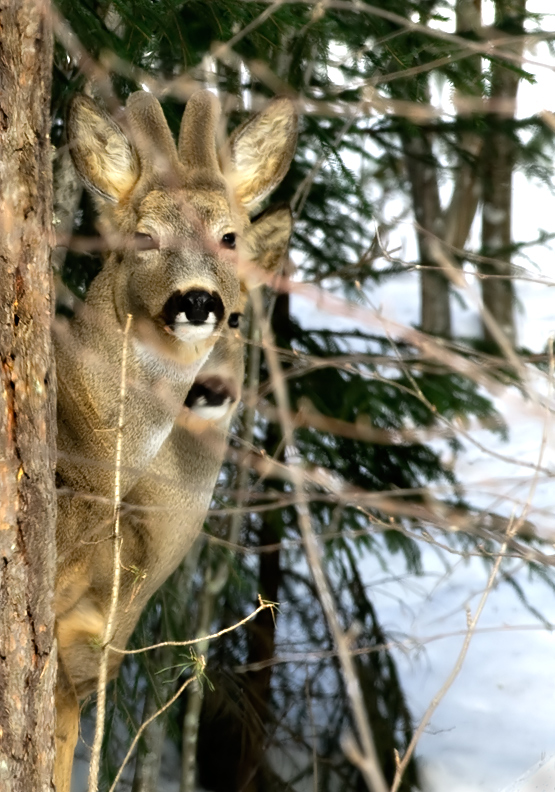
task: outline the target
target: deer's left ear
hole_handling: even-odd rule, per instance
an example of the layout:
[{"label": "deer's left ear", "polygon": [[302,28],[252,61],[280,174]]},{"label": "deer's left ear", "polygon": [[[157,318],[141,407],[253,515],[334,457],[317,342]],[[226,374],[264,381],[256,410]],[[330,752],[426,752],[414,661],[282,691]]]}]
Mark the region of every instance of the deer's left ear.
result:
[{"label": "deer's left ear", "polygon": [[288,170],[296,148],[298,129],[298,118],[292,101],[284,96],[273,100],[264,110],[248,120],[233,133],[223,158],[223,167],[234,188],[237,199],[248,210],[253,210],[281,182]]},{"label": "deer's left ear", "polygon": [[[288,205],[283,204],[270,207],[253,220],[243,235],[243,239],[246,245],[250,259],[256,267],[268,273],[272,273],[278,270],[286,257],[293,225],[291,211]],[[253,273],[253,278],[256,283],[256,269]],[[256,285],[250,282],[249,286]]]}]

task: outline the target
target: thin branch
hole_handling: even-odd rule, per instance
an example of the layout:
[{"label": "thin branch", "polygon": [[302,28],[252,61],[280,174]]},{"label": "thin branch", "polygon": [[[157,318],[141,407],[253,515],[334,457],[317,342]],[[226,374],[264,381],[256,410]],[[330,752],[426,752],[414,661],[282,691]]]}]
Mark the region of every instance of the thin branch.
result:
[{"label": "thin branch", "polygon": [[[524,63],[540,66],[554,72],[555,67],[545,63],[535,61],[523,56],[516,55],[511,51],[504,49],[508,40],[506,36],[500,41],[488,39],[482,43],[471,41],[467,38],[419,23],[388,10],[359,0],[327,0],[323,3],[319,0],[284,0],[284,4],[313,6],[324,11],[328,9],[335,9],[360,13],[381,18],[398,25],[407,30],[414,31],[429,37],[444,41],[489,57],[497,57],[520,66]],[[511,37],[510,41],[514,44],[522,37],[529,43],[555,39],[555,33],[551,32],[537,34]],[[275,0],[240,0],[244,3],[270,4]]]},{"label": "thin branch", "polygon": [[94,739],[91,756],[88,785],[88,792],[97,792],[99,771],[100,755],[104,732],[107,681],[108,671],[108,659],[118,605],[121,571],[121,543],[120,530],[121,496],[120,490],[122,447],[124,422],[124,411],[126,391],[126,377],[128,342],[129,331],[131,326],[132,315],[128,313],[123,335],[122,360],[120,390],[120,406],[117,433],[114,496],[114,528],[113,537],[114,545],[113,580],[110,607],[103,638],[99,668],[97,688],[97,707]]},{"label": "thin branch", "polygon": [[188,646],[197,644],[203,641],[209,641],[220,637],[223,635],[233,631],[252,620],[259,612],[266,609],[275,607],[274,603],[265,602],[259,597],[259,606],[250,614],[240,621],[213,634],[184,641],[167,641],[132,650],[121,649],[113,646],[109,647],[112,652],[125,655],[140,654],[155,649],[166,646]]},{"label": "thin branch", "polygon": [[[197,678],[196,674],[185,681],[171,698],[156,712],[145,721],[141,725],[137,732],[125,757],[117,773],[109,792],[114,792],[117,784],[143,731],[148,727],[151,722],[171,706],[181,695],[191,682]],[[204,659],[199,659],[201,666],[200,673],[204,668]]]}]

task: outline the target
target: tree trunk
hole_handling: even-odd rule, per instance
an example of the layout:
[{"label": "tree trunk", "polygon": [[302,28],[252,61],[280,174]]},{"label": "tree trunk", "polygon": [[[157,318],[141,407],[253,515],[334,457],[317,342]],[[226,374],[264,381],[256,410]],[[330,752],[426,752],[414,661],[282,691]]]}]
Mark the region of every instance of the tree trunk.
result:
[{"label": "tree trunk", "polygon": [[[167,731],[167,712],[163,712],[150,722],[143,731],[142,738],[138,745],[132,792],[152,792],[159,788],[159,780],[162,758]],[[202,540],[199,536],[183,561],[179,574],[174,574],[173,583],[177,601],[184,604],[179,608],[181,619],[181,626],[174,635],[164,629],[165,614],[160,613],[158,630],[153,635],[152,642],[156,643],[179,638],[190,633],[191,627],[186,606],[190,602],[193,578],[198,566]],[[176,691],[154,672],[149,674],[150,680],[146,694],[142,718],[142,724],[162,708],[173,694]],[[149,664],[151,669],[161,669],[170,667],[174,661],[175,654],[173,647],[163,646],[150,652]],[[181,684],[179,678],[175,684]]]},{"label": "tree trunk", "polygon": [[[267,726],[271,719],[271,695],[272,665],[249,673],[244,680],[245,711],[248,715],[248,728],[241,729],[242,745],[237,747],[238,765],[238,791],[243,792],[263,792],[267,785],[264,769],[265,755],[268,747]],[[267,553],[263,548],[279,544],[283,536],[283,511],[269,511],[263,515],[259,535],[259,550],[258,592],[265,600],[278,603],[282,583],[281,554],[279,548]],[[264,609],[248,627],[248,664],[262,663],[274,658],[277,623],[277,613]],[[276,297],[272,319],[272,328],[277,346],[282,349],[291,349],[290,297],[288,293],[282,293]],[[272,458],[281,456],[283,438],[281,428],[275,424],[270,424],[267,430],[265,446]],[[277,491],[283,489],[283,482],[269,479],[266,484]]]},{"label": "tree trunk", "polygon": [[[138,749],[132,792],[154,792],[158,787],[164,742],[166,737],[167,723],[164,713],[157,717],[145,728]],[[142,724],[155,714],[166,703],[167,691],[162,691],[162,685],[153,676],[152,685],[146,693],[142,719]],[[154,658],[161,660],[160,668],[167,667],[162,663],[171,655],[165,646],[166,651],[162,650],[153,650]]]},{"label": "tree trunk", "polygon": [[[244,743],[239,771],[239,789],[243,792],[263,792],[265,785],[263,762],[267,748],[266,726],[270,718],[270,704],[272,667],[269,665],[263,669],[249,672],[245,680],[244,693],[249,699],[248,709],[249,713],[248,736]],[[259,541],[261,550],[259,561],[259,592],[264,599],[271,602],[278,602],[282,576],[279,550],[264,552],[265,545],[279,544],[282,537],[282,514],[271,512],[263,518]],[[247,663],[252,664],[272,660],[275,652],[276,614],[269,609],[260,612],[249,626],[249,651]]]},{"label": "tree trunk", "polygon": [[435,260],[432,250],[432,243],[435,238],[444,239],[444,226],[439,195],[436,163],[430,139],[425,130],[418,127],[406,127],[402,133],[402,142],[411,189],[415,218],[418,225],[417,236],[421,274],[421,327],[424,332],[444,337],[451,337],[451,318],[449,298],[449,282]]},{"label": "tree trunk", "polygon": [[[271,690],[272,666],[243,674],[234,680],[235,689],[229,684],[216,684],[216,693],[206,693],[203,715],[202,733],[199,742],[199,780],[202,785],[217,792],[257,792],[268,788],[265,770],[265,756],[268,745],[267,726],[271,718]],[[279,548],[267,554],[263,548],[280,542],[283,532],[283,512],[278,510],[264,515],[259,533],[260,555],[258,577],[258,591],[263,598],[273,602],[278,602],[282,576]],[[247,663],[264,662],[274,656],[277,613],[265,609],[245,628],[248,639]],[[279,348],[291,349],[289,295],[284,293],[277,296],[272,318],[276,344]],[[254,343],[249,350],[249,394],[257,393],[259,365],[257,335],[252,335]],[[271,458],[281,453],[282,433],[277,425],[269,424],[264,445]],[[246,448],[251,445],[254,435],[254,404],[252,416],[245,416],[243,438]],[[238,484],[239,494],[247,490],[249,481],[247,468],[242,468]],[[272,490],[283,489],[283,481],[267,479],[265,483]],[[230,533],[234,535],[233,541],[237,543],[242,516],[237,514],[237,523]],[[216,764],[211,760],[214,754],[220,758]]]},{"label": "tree trunk", "polygon": [[[449,279],[435,260],[432,244],[435,238],[445,242],[448,248],[463,249],[466,242],[477,210],[480,193],[480,187],[476,163],[482,147],[481,137],[471,132],[461,133],[459,142],[460,156],[450,204],[443,211],[440,203],[438,172],[432,144],[432,136],[425,128],[406,126],[401,135],[402,143],[411,190],[415,218],[419,227],[417,234],[421,272],[421,327],[424,332],[444,337],[450,337],[452,332],[449,293]],[[456,31],[461,35],[481,28],[481,0],[456,0]],[[467,60],[467,68],[475,67],[477,78],[482,65],[479,55]],[[429,100],[428,95],[421,97]]]},{"label": "tree trunk", "polygon": [[[459,137],[459,162],[454,184],[451,201],[445,213],[445,241],[448,248],[463,249],[465,245],[477,211],[481,190],[479,174],[479,156],[482,150],[482,136],[472,132],[463,132]],[[481,0],[456,0],[456,33],[460,35],[479,31],[481,27]],[[482,60],[480,55],[465,59],[466,69],[472,69],[474,73],[474,85],[479,87],[482,67]],[[463,99],[464,92],[459,88],[457,95]]]},{"label": "tree trunk", "polygon": [[49,0],[0,0],[1,57],[0,62],[0,255],[2,266],[0,277],[0,643],[0,787],[3,792],[44,792],[53,790],[55,653],[53,649],[53,598],[55,563],[55,500],[54,477],[55,455],[55,381],[50,336],[52,317],[52,284],[49,261],[51,226],[51,163],[49,112],[52,53]]},{"label": "tree trunk", "polygon": [[[514,287],[511,279],[512,215],[512,175],[515,163],[516,145],[513,135],[514,108],[519,80],[519,73],[502,62],[493,62],[491,68],[491,99],[493,104],[513,103],[512,113],[502,106],[489,115],[484,145],[483,170],[483,192],[482,251],[485,256],[495,259],[495,263],[481,265],[481,271],[488,276],[481,282],[484,307],[491,315],[511,346],[516,346],[516,335],[514,319]],[[511,35],[524,35],[523,22],[526,0],[496,0],[496,26],[501,27],[505,36],[508,31]],[[494,347],[498,346],[489,328],[484,326],[484,340]],[[522,38],[517,45],[511,47],[511,51],[522,55]]]}]

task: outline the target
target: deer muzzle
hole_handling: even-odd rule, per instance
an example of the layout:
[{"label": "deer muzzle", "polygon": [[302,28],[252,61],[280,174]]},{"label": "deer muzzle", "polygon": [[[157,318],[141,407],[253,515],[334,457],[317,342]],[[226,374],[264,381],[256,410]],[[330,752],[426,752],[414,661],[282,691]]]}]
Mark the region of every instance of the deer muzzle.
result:
[{"label": "deer muzzle", "polygon": [[185,401],[185,405],[198,415],[207,420],[217,420],[226,415],[232,405],[236,402],[238,397],[237,390],[232,380],[213,375],[208,377],[199,377],[192,386]]},{"label": "deer muzzle", "polygon": [[162,311],[161,317],[166,330],[174,334],[182,341],[194,341],[209,337],[221,322],[225,312],[222,300],[216,292],[211,292],[201,289],[193,289],[186,292],[175,291],[167,301]]}]

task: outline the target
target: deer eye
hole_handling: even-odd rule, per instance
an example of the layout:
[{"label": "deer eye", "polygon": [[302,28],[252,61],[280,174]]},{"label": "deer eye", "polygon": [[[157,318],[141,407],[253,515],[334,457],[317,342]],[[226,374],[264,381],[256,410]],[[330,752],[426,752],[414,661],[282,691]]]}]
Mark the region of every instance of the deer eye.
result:
[{"label": "deer eye", "polygon": [[238,313],[232,313],[229,318],[228,321],[228,326],[231,328],[237,328],[239,325],[239,320],[242,314]]},{"label": "deer eye", "polygon": [[221,242],[226,248],[231,249],[235,249],[236,245],[236,234],[231,232],[223,235]]},{"label": "deer eye", "polygon": [[134,238],[135,245],[135,249],[142,251],[149,250],[159,249],[159,240],[155,238],[151,235],[146,233],[140,232],[136,232]]}]

